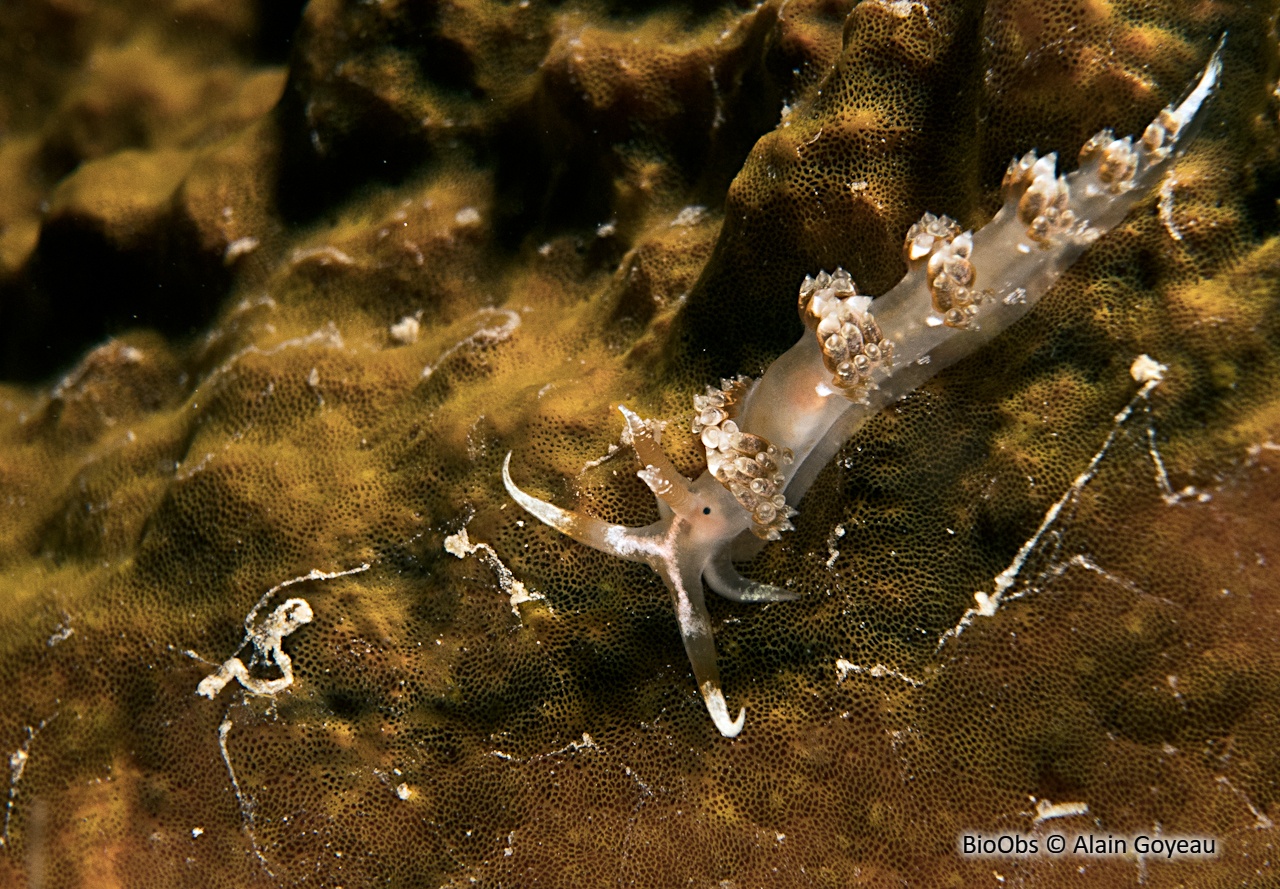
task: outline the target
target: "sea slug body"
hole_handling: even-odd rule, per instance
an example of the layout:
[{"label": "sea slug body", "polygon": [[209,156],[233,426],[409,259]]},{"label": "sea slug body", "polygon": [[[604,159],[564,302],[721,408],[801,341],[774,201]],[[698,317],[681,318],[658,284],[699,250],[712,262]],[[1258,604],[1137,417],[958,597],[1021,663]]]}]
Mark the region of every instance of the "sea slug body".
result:
[{"label": "sea slug body", "polygon": [[732,566],[787,530],[805,492],[845,440],[871,415],[915,390],[940,371],[973,352],[1027,314],[1075,260],[1157,188],[1198,123],[1221,74],[1220,44],[1185,101],[1162,110],[1137,141],[1103,130],[1083,145],[1076,172],[1058,176],[1055,156],[1030,153],[1010,163],[1003,182],[1003,205],[989,224],[971,233],[947,217],[927,213],[906,234],[904,249],[909,271],[899,284],[874,300],[860,293],[844,269],[806,278],[799,290],[799,310],[807,331],[754,382],[740,376],[696,397],[692,428],[706,449],[708,470],[693,481],[680,474],[661,450],[661,426],[620,406],[642,467],[638,474],[657,497],[660,520],[639,529],[616,525],[560,508],[526,493],[512,481],[508,453],[502,476],[508,493],[530,514],[575,540],[620,558],[648,563],[661,577],[672,595],[680,630],[702,697],[719,732],[734,738],[744,726],[745,708],[732,719],[721,689],[711,625],[704,601],[703,580],[715,593],[743,603],[794,599],[797,594],[745,578]]}]

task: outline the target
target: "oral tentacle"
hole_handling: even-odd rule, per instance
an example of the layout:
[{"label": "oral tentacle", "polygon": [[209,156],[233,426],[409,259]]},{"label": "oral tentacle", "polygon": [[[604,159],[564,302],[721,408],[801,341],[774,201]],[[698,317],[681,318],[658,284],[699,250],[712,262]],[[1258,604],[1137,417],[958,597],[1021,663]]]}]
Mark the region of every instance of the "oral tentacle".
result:
[{"label": "oral tentacle", "polygon": [[697,564],[679,565],[675,550],[668,559],[651,563],[671,593],[681,636],[694,673],[697,684],[708,711],[721,735],[731,738],[737,736],[745,723],[745,708],[741,708],[736,719],[731,719],[721,688],[713,633],[702,590],[702,566]]},{"label": "oral tentacle", "polygon": [[503,483],[508,493],[522,508],[545,524],[565,534],[574,540],[613,556],[633,561],[648,561],[652,555],[654,534],[662,522],[642,528],[634,528],[608,523],[596,518],[566,510],[528,494],[514,484],[509,469],[512,454],[508,453],[504,461],[502,471]]}]

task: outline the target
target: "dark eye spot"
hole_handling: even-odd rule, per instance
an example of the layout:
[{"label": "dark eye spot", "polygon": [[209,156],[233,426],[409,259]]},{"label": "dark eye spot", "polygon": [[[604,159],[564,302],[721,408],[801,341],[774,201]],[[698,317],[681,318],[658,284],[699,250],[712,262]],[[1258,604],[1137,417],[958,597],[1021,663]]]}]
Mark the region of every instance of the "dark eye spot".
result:
[{"label": "dark eye spot", "polygon": [[711,513],[711,508],[709,507],[704,507],[703,512],[704,515],[710,515]]}]

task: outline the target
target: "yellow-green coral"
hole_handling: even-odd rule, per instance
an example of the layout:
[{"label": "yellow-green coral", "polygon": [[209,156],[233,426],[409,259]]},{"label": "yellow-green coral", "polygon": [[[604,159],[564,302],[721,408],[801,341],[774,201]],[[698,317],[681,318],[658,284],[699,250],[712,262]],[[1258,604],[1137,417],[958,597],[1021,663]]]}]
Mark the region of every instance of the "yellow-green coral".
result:
[{"label": "yellow-green coral", "polygon": [[[3,169],[3,306],[5,386],[0,387],[0,750],[11,764],[0,881],[20,885],[466,885],[965,885],[990,879],[1167,885],[1255,882],[1274,853],[1280,677],[1276,626],[1277,377],[1276,50],[1271,3],[771,2],[751,11],[704,5],[684,18],[631,5],[311,3],[281,87],[280,52],[261,49],[268,18],[251,3],[78,7],[27,0],[14,17],[29,33],[74,12],[82,25],[44,59],[21,55],[22,33],[6,30]],[[769,607],[712,603],[725,694],[752,714],[745,734],[728,743],[704,717],[662,587],[649,571],[576,546],[524,516],[500,487],[501,457],[527,454],[522,482],[543,497],[617,523],[642,524],[655,518],[615,405],[671,421],[663,441],[681,471],[696,476],[704,451],[687,428],[689,397],[722,376],[755,373],[800,335],[793,302],[802,276],[842,264],[873,295],[899,278],[901,233],[927,208],[977,227],[995,210],[1004,163],[1027,149],[1071,151],[1100,126],[1135,131],[1188,81],[1226,30],[1222,102],[1168,189],[1090,251],[1018,328],[866,424],[823,473],[825,497],[805,500],[791,538],[765,548],[748,573],[801,595]],[[1215,835],[1223,850],[1212,863],[1087,859],[975,860],[956,854],[960,831],[1139,833]],[[210,701],[195,689],[242,645],[249,610],[278,583],[370,564],[361,574],[295,583],[263,605],[260,618],[297,596],[315,617],[283,640],[294,682],[273,698],[247,696],[235,682]],[[1169,366],[1165,380],[1135,410],[1029,567],[1033,590],[938,646],[1096,455],[1137,387],[1127,371],[1142,352]],[[163,167],[138,193],[178,180],[133,255],[119,256],[104,202],[68,202],[114,186],[91,163],[109,171],[181,151],[191,171]],[[98,70],[82,61],[131,46],[189,73],[160,104],[87,114]],[[166,338],[131,328],[130,307],[195,295],[212,314],[170,325]],[[444,550],[463,528],[539,599],[515,605],[490,560]],[[43,343],[56,331],[77,339],[61,376],[35,384]],[[178,93],[232,70],[241,85],[194,109]],[[1042,804],[1087,803],[1089,813],[1035,822]],[[41,150],[78,144],[74,173]],[[573,91],[575,64],[596,77],[590,96]]]}]

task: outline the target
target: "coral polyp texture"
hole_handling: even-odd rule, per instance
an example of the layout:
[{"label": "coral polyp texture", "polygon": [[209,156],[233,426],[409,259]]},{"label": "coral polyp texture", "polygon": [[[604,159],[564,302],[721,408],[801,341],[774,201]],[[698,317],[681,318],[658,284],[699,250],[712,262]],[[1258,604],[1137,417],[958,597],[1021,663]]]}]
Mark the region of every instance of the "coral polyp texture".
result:
[{"label": "coral polyp texture", "polygon": [[[0,678],[0,884],[18,886],[666,886],[1261,885],[1272,877],[1280,812],[1280,398],[1280,65],[1274,3],[975,2],[555,3],[103,3],[20,0],[0,33]],[[718,556],[670,573],[690,608],[673,610],[656,535],[622,560],[557,532],[652,527],[709,506],[735,516],[733,544],[682,548]],[[1052,835],[1213,837],[1216,858],[1047,854]],[[1007,229],[1034,262],[1068,240],[1080,248],[1045,280],[1005,272],[983,238]],[[845,418],[799,433],[785,355],[803,348],[809,393]],[[962,855],[961,834],[1037,839],[1040,854],[994,859]],[[1186,134],[1177,114],[1220,44],[1217,85]],[[1128,195],[1105,226],[1076,202],[1088,181],[1099,207]]]}]

